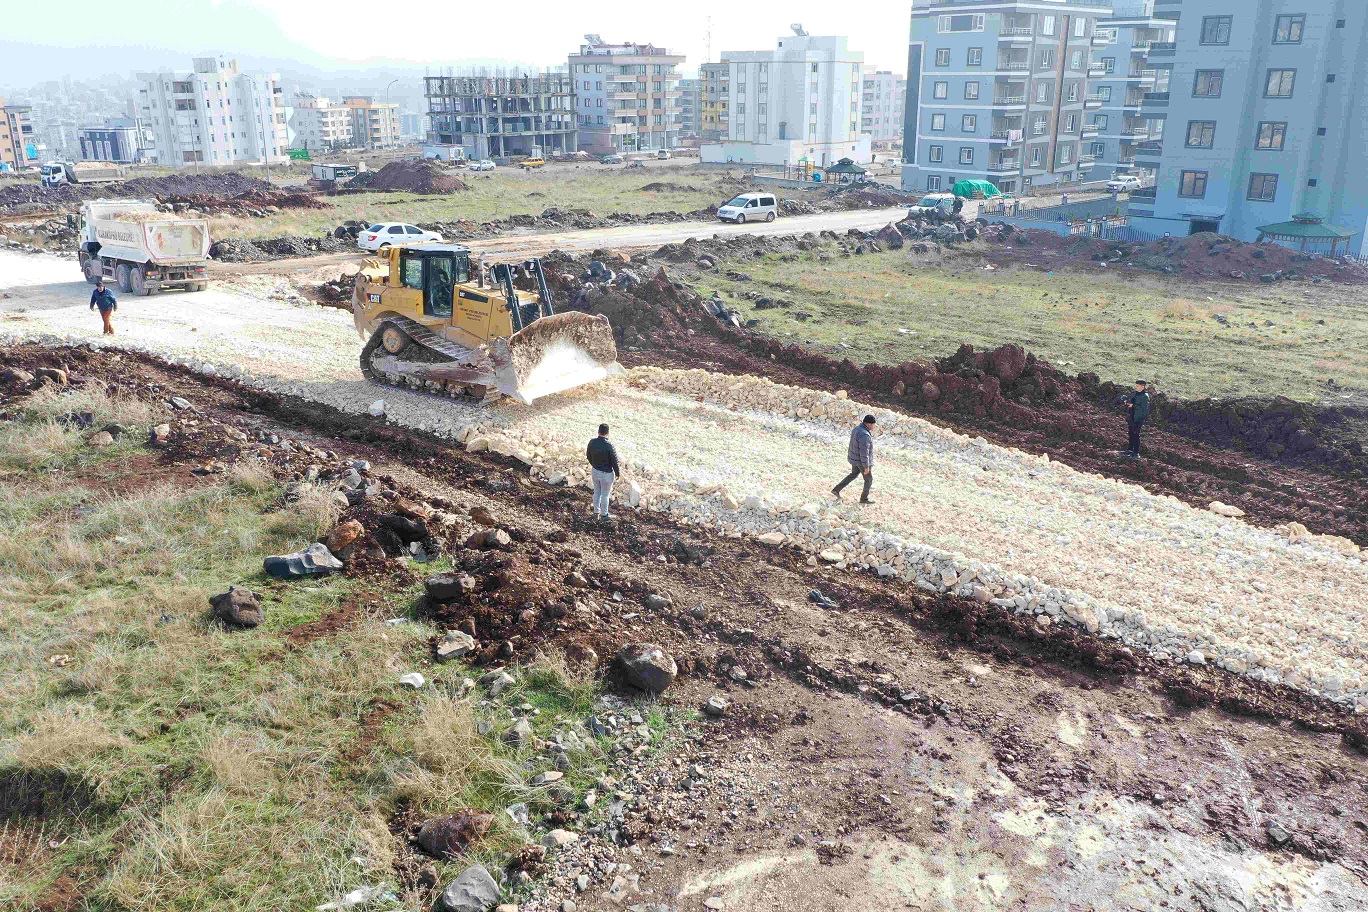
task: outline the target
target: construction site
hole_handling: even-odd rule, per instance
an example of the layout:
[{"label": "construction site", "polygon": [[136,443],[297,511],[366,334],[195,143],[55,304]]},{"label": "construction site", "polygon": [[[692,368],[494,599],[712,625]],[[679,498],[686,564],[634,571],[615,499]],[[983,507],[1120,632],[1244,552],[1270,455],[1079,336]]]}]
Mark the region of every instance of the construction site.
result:
[{"label": "construction site", "polygon": [[[105,191],[145,200],[129,224],[193,220],[213,236],[204,290],[125,293],[114,270],[113,334],[103,334],[87,264],[111,259],[82,222],[95,190],[0,188],[0,588],[7,659],[0,708],[0,906],[26,910],[128,909],[631,910],[1357,910],[1368,907],[1367,505],[1368,325],[1360,308],[1365,266],[1212,235],[1129,243],[914,213],[891,187],[788,192],[773,223],[719,225],[717,207],[749,186],[745,175],[669,163],[629,171],[569,163],[494,175],[400,159],[334,195],[225,175]],[[575,129],[562,77],[428,77],[435,129],[472,157],[549,152]],[[875,417],[873,504],[833,497],[853,427]],[[621,464],[607,522],[595,519],[585,446],[604,422]],[[1145,376],[1153,402],[1141,459],[1124,458],[1124,401]],[[434,230],[443,240],[358,250],[359,221]]]}]

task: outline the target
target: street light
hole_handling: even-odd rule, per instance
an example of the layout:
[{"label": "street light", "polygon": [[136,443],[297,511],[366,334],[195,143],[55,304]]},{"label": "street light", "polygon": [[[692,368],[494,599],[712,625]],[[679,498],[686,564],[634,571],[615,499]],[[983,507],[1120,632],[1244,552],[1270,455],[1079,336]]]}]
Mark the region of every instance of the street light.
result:
[{"label": "street light", "polygon": [[382,115],[387,123],[389,99],[389,91],[391,86],[401,80],[397,78],[390,81],[385,88],[385,107]]}]

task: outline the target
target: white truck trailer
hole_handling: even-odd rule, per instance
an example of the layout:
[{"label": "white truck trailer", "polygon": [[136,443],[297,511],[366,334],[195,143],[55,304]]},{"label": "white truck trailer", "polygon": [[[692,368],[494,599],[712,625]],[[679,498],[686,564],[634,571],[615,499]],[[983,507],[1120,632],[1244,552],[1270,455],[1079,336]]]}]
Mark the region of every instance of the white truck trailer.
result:
[{"label": "white truck trailer", "polygon": [[91,184],[122,181],[127,175],[127,171],[119,165],[106,162],[67,162],[49,161],[41,166],[40,181],[43,188],[53,188],[66,184]]},{"label": "white truck trailer", "polygon": [[179,287],[189,291],[201,291],[207,287],[206,265],[209,257],[210,243],[208,223],[202,219],[188,219],[160,212],[154,202],[131,200],[97,200],[82,204],[79,258],[85,276],[92,285],[101,280],[116,284],[123,292],[146,296],[169,287]]}]

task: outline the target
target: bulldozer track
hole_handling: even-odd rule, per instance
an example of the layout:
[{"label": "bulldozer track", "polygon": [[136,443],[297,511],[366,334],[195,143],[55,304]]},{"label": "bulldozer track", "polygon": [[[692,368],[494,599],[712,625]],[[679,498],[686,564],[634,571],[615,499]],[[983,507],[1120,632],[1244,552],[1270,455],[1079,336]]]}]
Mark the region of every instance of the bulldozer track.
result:
[{"label": "bulldozer track", "polygon": [[468,354],[468,350],[436,334],[418,322],[402,316],[395,315],[384,319],[378,324],[363,348],[360,357],[360,370],[367,380],[381,385],[418,393],[449,401],[461,401],[481,406],[487,406],[503,398],[503,394],[488,387],[471,386],[485,390],[481,395],[440,392],[430,389],[425,381],[418,380],[417,385],[397,384],[391,382],[373,368],[372,358],[376,350],[381,347],[385,327],[394,327],[405,333],[411,342],[452,361],[459,361]]}]

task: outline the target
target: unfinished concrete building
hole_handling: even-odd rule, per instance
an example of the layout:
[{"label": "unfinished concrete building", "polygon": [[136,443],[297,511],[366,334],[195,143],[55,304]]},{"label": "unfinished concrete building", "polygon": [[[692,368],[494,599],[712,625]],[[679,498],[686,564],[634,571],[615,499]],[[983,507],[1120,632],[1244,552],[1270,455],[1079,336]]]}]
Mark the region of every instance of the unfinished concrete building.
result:
[{"label": "unfinished concrete building", "polygon": [[442,158],[461,157],[474,160],[573,153],[577,150],[577,127],[574,109],[574,86],[569,74],[556,72],[533,76],[426,76],[425,89],[431,126],[427,154]]}]

